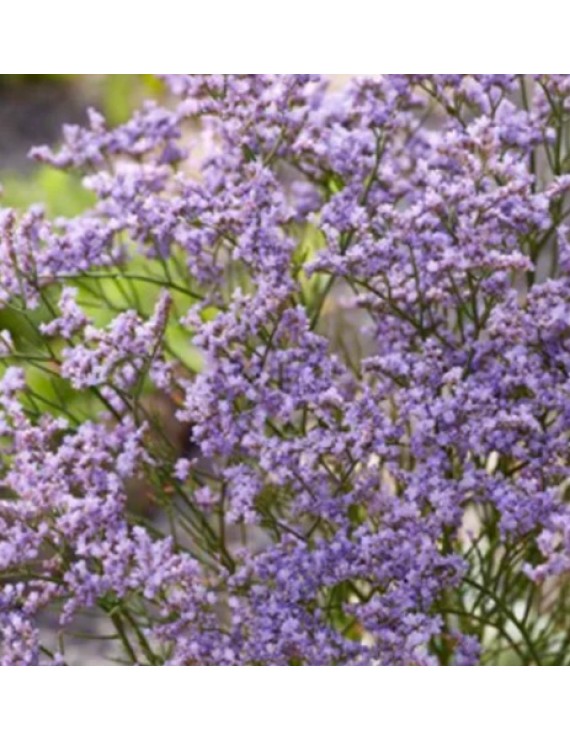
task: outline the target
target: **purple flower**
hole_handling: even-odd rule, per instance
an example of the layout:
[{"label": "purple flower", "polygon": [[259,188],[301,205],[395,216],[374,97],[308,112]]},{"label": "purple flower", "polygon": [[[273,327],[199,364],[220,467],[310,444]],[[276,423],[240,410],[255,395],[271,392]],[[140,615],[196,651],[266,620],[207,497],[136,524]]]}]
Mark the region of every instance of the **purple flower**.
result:
[{"label": "purple flower", "polygon": [[39,160],[80,171],[96,203],[76,218],[49,221],[39,208],[0,213],[0,304],[23,320],[26,332],[0,330],[0,359],[6,368],[0,383],[0,660],[6,664],[63,663],[60,644],[41,630],[46,613],[56,614],[63,639],[86,610],[96,610],[127,662],[152,664],[447,664],[567,662],[570,535],[568,432],[570,426],[570,252],[567,232],[570,165],[565,148],[570,81],[565,75],[398,75],[353,79],[341,92],[328,93],[326,80],[314,75],[166,75],[173,98],[166,108],[150,102],[115,130],[93,111],[87,128],[65,127],[61,149],[34,149]]}]

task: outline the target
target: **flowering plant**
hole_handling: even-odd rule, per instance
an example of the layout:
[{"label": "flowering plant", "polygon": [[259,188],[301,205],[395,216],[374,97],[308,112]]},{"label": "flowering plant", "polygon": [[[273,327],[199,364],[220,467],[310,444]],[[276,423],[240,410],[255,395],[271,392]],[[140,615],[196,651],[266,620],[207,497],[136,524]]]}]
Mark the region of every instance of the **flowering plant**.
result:
[{"label": "flowering plant", "polygon": [[85,629],[117,659],[132,664],[561,664],[570,662],[570,302],[570,248],[565,221],[570,212],[570,75],[413,75],[355,79],[340,91],[328,91],[326,79],[311,75],[176,75],[165,78],[175,102],[167,109],[150,101],[125,124],[112,129],[92,110],[87,128],[66,126],[61,149],[35,148],[35,159],[81,173],[93,207],[75,218],[49,220],[40,208],[0,212],[0,356],[6,369],[0,383],[0,657],[3,664],[70,663],[69,647]]}]

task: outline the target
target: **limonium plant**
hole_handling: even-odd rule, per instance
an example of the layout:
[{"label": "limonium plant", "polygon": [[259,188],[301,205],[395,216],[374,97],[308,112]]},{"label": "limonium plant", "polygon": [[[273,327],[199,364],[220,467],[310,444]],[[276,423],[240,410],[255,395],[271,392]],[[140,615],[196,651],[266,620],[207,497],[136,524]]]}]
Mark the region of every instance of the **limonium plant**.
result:
[{"label": "limonium plant", "polygon": [[166,75],[167,103],[150,102],[114,130],[93,110],[85,127],[67,126],[60,148],[37,147],[34,159],[77,173],[92,196],[90,209],[72,218],[48,218],[40,206],[0,212],[0,447],[0,660],[4,665],[73,664],[66,651],[73,637],[105,647],[106,658],[137,665],[345,665],[570,664],[570,247],[566,223],[570,210],[570,75],[412,75],[359,78],[331,91],[327,78],[314,75]]}]

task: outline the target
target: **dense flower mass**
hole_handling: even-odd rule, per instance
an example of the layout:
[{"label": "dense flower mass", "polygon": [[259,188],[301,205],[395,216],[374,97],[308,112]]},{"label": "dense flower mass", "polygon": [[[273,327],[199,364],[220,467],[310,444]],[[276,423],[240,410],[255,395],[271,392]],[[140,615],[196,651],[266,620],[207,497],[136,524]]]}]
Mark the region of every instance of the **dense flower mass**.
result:
[{"label": "dense flower mass", "polygon": [[60,149],[35,148],[35,159],[81,174],[94,206],[74,218],[50,220],[38,206],[21,215],[7,208],[0,212],[0,445],[0,661],[5,664],[66,664],[66,647],[86,614],[99,616],[94,633],[115,659],[133,664],[561,664],[570,662],[570,236],[570,75],[408,75],[355,79],[338,90],[316,75],[176,75],[165,77],[167,108],[151,102],[114,130],[94,111],[86,128],[66,127]]}]

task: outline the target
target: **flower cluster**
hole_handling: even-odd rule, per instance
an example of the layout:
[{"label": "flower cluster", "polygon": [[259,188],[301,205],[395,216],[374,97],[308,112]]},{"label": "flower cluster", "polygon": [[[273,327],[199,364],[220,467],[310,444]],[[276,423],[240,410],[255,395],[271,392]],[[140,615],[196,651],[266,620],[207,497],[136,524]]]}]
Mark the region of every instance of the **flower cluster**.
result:
[{"label": "flower cluster", "polygon": [[0,212],[0,301],[12,324],[0,327],[0,361],[7,367],[0,384],[0,662],[7,664],[65,663],[65,640],[84,611],[97,610],[122,661],[139,664],[391,664],[564,663],[570,661],[570,457],[570,243],[567,230],[570,182],[570,77],[557,75],[402,75],[355,79],[338,91],[314,75],[166,75],[167,108],[150,103],[115,130],[93,111],[87,128],[66,127],[61,149],[36,148],[34,156],[57,167],[76,169],[95,196],[92,208],[76,217],[50,222],[39,209]]}]

